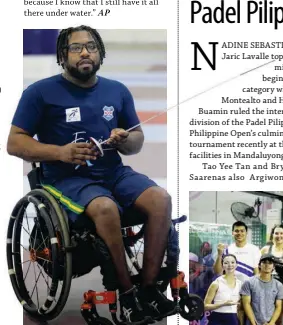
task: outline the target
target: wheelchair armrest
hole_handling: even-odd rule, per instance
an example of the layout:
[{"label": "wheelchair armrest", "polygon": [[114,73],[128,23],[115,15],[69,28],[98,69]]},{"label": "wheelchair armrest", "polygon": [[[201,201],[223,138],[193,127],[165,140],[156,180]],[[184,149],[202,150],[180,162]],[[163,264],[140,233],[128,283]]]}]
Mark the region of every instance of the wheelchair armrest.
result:
[{"label": "wheelchair armrest", "polygon": [[31,190],[39,188],[41,188],[41,176],[40,178],[41,172],[40,167],[33,167],[33,168],[27,175],[29,182]]}]

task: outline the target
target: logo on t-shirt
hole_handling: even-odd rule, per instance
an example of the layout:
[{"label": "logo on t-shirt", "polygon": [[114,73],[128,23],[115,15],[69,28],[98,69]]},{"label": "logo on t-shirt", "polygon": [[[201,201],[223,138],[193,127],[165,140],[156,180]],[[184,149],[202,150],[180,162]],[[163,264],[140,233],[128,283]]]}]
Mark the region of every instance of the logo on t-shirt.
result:
[{"label": "logo on t-shirt", "polygon": [[104,106],[103,109],[103,119],[104,117],[107,121],[111,121],[109,120],[113,119],[114,115],[113,117],[114,108],[113,106],[107,107],[109,106]]},{"label": "logo on t-shirt", "polygon": [[66,122],[72,122],[81,121],[80,108],[78,107],[72,107],[74,108],[69,108],[65,110],[66,114]]}]

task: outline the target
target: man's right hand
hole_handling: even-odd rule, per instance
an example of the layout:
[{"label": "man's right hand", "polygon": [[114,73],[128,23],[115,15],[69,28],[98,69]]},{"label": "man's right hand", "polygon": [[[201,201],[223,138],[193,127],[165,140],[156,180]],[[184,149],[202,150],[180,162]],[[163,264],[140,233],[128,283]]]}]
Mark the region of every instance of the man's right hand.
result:
[{"label": "man's right hand", "polygon": [[70,163],[78,165],[86,165],[86,160],[96,160],[99,155],[99,153],[95,150],[95,146],[91,143],[71,143],[60,147],[59,152],[59,160],[66,163]]},{"label": "man's right hand", "polygon": [[225,248],[227,247],[227,245],[222,243],[219,243],[217,247],[218,256],[222,256]]}]

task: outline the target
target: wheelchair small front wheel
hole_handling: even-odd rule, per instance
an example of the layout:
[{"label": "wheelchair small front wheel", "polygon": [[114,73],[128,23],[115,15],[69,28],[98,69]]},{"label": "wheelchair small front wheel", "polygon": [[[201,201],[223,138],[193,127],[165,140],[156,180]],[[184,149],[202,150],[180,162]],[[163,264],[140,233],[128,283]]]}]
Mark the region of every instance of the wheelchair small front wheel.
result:
[{"label": "wheelchair small front wheel", "polygon": [[203,318],[204,312],[204,305],[203,301],[199,296],[192,294],[188,294],[182,296],[179,302],[180,314],[183,318],[189,321],[199,320]]}]

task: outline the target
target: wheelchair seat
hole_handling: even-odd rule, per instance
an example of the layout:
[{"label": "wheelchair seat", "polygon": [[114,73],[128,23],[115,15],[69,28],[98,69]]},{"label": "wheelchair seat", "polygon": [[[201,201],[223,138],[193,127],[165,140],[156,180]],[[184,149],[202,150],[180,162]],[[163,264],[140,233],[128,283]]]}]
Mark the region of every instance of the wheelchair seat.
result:
[{"label": "wheelchair seat", "polygon": [[[124,210],[123,214],[121,217],[121,226],[122,228],[135,226],[137,225],[144,224],[146,220],[146,216],[141,212],[133,208],[129,208],[129,209]],[[41,167],[36,165],[36,163],[32,163],[32,169],[28,174],[28,178],[31,190],[35,189],[39,189],[42,188],[41,182],[42,176]],[[88,226],[92,228],[92,222],[88,222],[86,218],[82,218],[82,220],[77,222],[77,227],[82,227],[81,223],[86,224],[84,223],[88,224]]]}]

